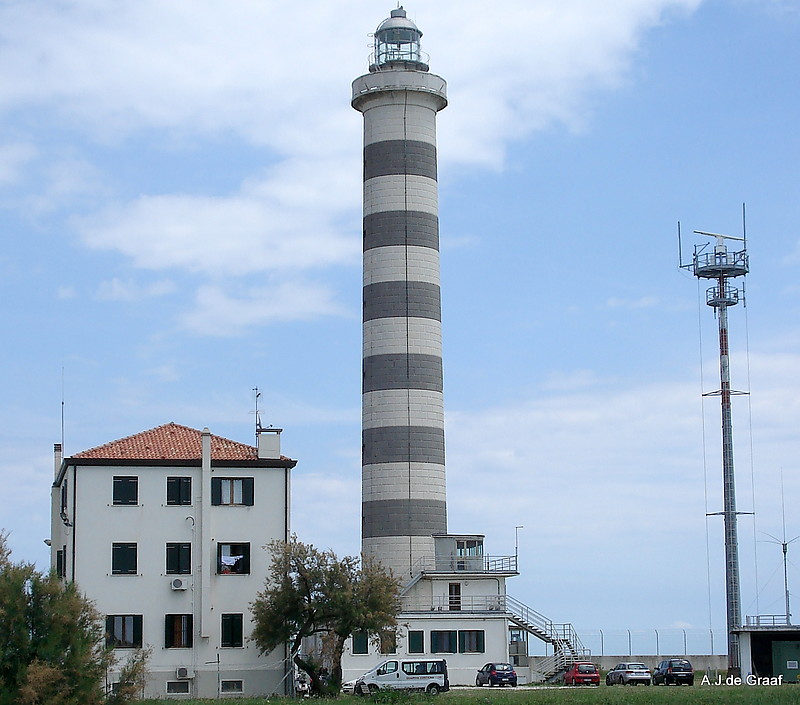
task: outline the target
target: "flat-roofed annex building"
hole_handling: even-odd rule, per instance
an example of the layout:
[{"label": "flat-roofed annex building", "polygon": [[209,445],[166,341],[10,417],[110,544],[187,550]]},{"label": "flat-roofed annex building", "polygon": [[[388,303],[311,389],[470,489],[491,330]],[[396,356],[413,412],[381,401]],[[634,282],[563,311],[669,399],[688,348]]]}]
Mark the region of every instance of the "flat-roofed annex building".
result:
[{"label": "flat-roofed annex building", "polygon": [[[115,647],[120,665],[133,648],[152,646],[145,697],[171,696],[216,697],[220,694],[265,695],[288,692],[284,649],[260,657],[256,645],[247,640],[253,630],[248,606],[265,584],[270,558],[264,546],[274,539],[286,540],[290,530],[290,472],[297,462],[280,454],[280,429],[261,429],[255,447],[172,422],[62,459],[61,445],[55,447],[55,479],[52,490],[51,557],[53,567],[64,580],[75,581],[105,619],[108,644]],[[118,669],[108,673],[109,688],[118,678]]]}]

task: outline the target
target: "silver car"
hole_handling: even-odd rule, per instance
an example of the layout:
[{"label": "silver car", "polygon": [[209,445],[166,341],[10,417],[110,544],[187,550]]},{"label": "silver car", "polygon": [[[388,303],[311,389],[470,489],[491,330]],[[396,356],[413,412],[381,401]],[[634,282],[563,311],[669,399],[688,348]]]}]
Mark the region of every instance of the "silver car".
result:
[{"label": "silver car", "polygon": [[617,684],[626,685],[637,685],[642,683],[648,686],[651,684],[651,672],[643,663],[637,662],[623,662],[618,664],[606,674],[606,685],[613,685]]}]

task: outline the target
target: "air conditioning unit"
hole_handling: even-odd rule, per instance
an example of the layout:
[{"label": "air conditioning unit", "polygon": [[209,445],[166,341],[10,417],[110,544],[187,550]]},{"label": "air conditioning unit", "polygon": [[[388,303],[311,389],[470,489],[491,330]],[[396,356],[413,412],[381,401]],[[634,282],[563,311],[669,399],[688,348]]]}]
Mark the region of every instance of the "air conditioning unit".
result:
[{"label": "air conditioning unit", "polygon": [[185,590],[189,587],[189,581],[185,578],[173,578],[170,582],[170,586],[172,590],[176,591],[180,591]]},{"label": "air conditioning unit", "polygon": [[190,679],[194,678],[194,672],[193,668],[189,667],[176,667],[176,677],[179,679]]}]

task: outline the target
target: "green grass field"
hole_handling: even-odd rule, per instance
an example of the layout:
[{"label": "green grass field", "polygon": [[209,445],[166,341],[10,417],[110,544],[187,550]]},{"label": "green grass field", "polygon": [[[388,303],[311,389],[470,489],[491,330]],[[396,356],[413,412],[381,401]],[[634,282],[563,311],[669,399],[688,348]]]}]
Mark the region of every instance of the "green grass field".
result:
[{"label": "green grass field", "polygon": [[[603,685],[594,688],[546,687],[522,687],[515,689],[456,690],[435,697],[397,693],[383,693],[373,698],[344,696],[334,699],[309,700],[309,705],[428,705],[435,703],[442,705],[734,705],[794,705],[800,702],[800,685],[727,687],[723,686],[669,687],[607,687]],[[260,705],[293,702],[300,704],[303,700],[247,698],[224,698],[237,705]],[[174,705],[177,701],[183,705],[210,705],[221,700],[172,700],[144,700],[141,705]]]}]

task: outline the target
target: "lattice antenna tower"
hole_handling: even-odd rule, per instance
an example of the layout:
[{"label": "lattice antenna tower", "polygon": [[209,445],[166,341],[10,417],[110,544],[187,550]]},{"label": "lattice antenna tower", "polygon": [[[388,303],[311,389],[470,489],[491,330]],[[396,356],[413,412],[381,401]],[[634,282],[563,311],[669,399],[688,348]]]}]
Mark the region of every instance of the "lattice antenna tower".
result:
[{"label": "lattice antenna tower", "polygon": [[[732,395],[745,393],[732,391],[730,379],[729,356],[728,308],[744,301],[744,283],[740,289],[731,282],[739,277],[743,277],[749,272],[749,263],[746,248],[746,232],[743,226],[743,237],[738,237],[696,230],[695,234],[704,237],[713,238],[713,248],[711,242],[696,244],[691,261],[685,264],[681,261],[679,266],[690,271],[696,278],[712,280],[715,284],[706,290],[706,304],[714,309],[718,321],[719,349],[720,389],[703,396],[719,396],[721,402],[722,442],[723,511],[713,514],[722,516],[724,521],[726,580],[726,602],[728,642],[728,666],[730,674],[738,675],[741,670],[738,629],[742,626],[738,549],[737,516],[735,491],[731,399]],[[728,242],[741,244],[741,249],[729,249]],[[680,223],[678,229],[680,249]]]}]

